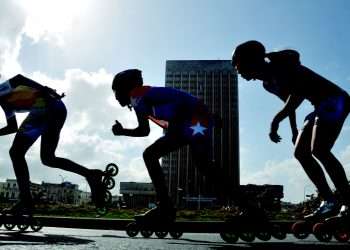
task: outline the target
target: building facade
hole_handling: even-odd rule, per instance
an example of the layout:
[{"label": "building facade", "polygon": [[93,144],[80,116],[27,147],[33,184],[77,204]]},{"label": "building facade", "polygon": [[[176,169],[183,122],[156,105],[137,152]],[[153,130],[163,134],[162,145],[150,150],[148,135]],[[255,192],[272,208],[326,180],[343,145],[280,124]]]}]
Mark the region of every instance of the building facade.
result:
[{"label": "building facade", "polygon": [[0,185],[0,198],[3,200],[15,201],[18,200],[19,195],[19,191],[17,183],[18,182],[14,179],[7,179],[6,182],[1,182]]},{"label": "building facade", "polygon": [[149,207],[154,205],[156,201],[156,195],[153,184],[151,183],[129,182],[120,182],[120,193],[123,197],[123,201],[124,201],[127,208],[140,208]]},{"label": "building facade", "polygon": [[[58,183],[49,183],[43,182],[40,184],[34,183],[30,183],[30,187],[33,198],[37,198],[36,197],[42,201],[55,203],[59,203],[79,205],[84,204],[90,202],[91,198],[90,199],[91,194],[89,192],[85,192],[78,189],[78,185],[68,182]],[[14,179],[7,179],[6,182],[0,182],[0,200],[13,202],[18,201],[19,197],[19,191],[17,181]]]},{"label": "building facade", "polygon": [[[222,120],[222,128],[214,128],[212,145],[214,160],[219,163],[220,170],[225,178],[221,182],[214,185],[224,185],[225,189],[230,189],[239,186],[239,133],[238,110],[238,93],[237,74],[233,69],[230,60],[168,60],[166,64],[165,86],[182,90],[191,94],[199,98],[208,106],[211,113],[219,116]],[[207,185],[194,165],[190,156],[189,147],[185,147],[162,158],[162,166],[168,183],[169,191],[178,205],[182,201],[194,197],[201,197],[210,196],[210,190],[207,189]]]},{"label": "building facade", "polygon": [[70,183],[71,182],[64,182],[56,184],[57,183],[50,183],[42,182],[41,187],[42,185],[42,191],[44,195],[44,199],[49,202],[58,203],[70,204],[74,204],[76,205],[80,204],[81,192],[78,188],[78,185]]}]

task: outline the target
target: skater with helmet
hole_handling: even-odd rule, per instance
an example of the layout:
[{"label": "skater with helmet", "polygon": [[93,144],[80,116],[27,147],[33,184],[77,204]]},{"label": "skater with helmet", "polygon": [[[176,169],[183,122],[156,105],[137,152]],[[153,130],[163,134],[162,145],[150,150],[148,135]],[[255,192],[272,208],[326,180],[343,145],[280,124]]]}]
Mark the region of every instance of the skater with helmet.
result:
[{"label": "skater with helmet", "polygon": [[208,111],[207,107],[197,98],[187,93],[173,88],[163,87],[144,86],[141,71],[137,69],[128,69],[115,75],[112,85],[115,97],[122,107],[128,107],[136,113],[138,124],[137,128],[131,129],[123,128],[120,122],[116,121],[112,128],[114,135],[121,136],[141,137],[149,135],[150,130],[149,119],[165,129],[165,134],[146,149],[143,154],[143,158],[156,192],[157,202],[157,206],[141,215],[135,216],[135,220],[150,221],[154,221],[171,222],[175,220],[176,212],[167,187],[159,161],[161,157],[186,145],[190,146],[192,156],[198,168],[207,178],[211,178],[214,163],[210,149],[210,144],[214,122],[213,117]]},{"label": "skater with helmet", "polygon": [[[281,138],[278,134],[279,123],[289,116],[290,120],[295,148],[294,155],[304,169],[309,178],[317,188],[320,195],[323,199],[318,209],[306,217],[327,217],[339,211],[335,197],[326,180],[325,175],[319,162],[322,164],[341,196],[342,214],[349,209],[350,191],[347,177],[342,165],[336,157],[332,154],[331,150],[340,133],[345,120],[350,110],[350,96],[340,87],[301,64],[298,51],[292,50],[284,50],[276,52],[266,53],[264,45],[257,41],[248,41],[236,47],[232,56],[232,65],[245,80],[261,80],[265,89],[284,101],[284,106],[274,117],[271,123],[269,137],[275,143],[281,142]],[[308,100],[314,107],[314,111],[305,117],[303,128],[296,134],[295,111],[304,100]]]}]

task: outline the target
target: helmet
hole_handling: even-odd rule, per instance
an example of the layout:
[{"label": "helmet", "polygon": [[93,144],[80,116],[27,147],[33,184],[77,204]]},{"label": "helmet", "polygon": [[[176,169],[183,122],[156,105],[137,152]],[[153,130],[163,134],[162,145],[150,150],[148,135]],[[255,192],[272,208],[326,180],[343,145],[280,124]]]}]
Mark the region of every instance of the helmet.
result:
[{"label": "helmet", "polygon": [[236,63],[248,62],[252,62],[259,61],[265,57],[265,48],[263,44],[259,42],[254,40],[250,40],[237,46],[232,56],[232,64],[234,67],[238,64]]},{"label": "helmet", "polygon": [[143,85],[142,73],[140,70],[136,69],[130,69],[117,73],[115,76],[112,83],[112,90],[114,91],[116,99],[119,101],[122,106],[124,106],[128,105],[129,96],[128,96],[130,91],[134,88]]}]

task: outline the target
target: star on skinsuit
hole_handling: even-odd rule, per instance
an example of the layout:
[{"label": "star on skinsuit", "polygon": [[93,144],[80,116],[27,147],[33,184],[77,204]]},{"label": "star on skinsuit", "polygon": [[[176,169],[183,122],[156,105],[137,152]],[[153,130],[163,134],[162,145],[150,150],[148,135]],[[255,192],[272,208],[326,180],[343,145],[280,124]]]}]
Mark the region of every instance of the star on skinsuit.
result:
[{"label": "star on skinsuit", "polygon": [[207,128],[201,125],[200,122],[197,122],[196,125],[190,127],[193,131],[192,137],[193,136],[197,134],[201,134],[204,135],[204,130],[207,130]]}]

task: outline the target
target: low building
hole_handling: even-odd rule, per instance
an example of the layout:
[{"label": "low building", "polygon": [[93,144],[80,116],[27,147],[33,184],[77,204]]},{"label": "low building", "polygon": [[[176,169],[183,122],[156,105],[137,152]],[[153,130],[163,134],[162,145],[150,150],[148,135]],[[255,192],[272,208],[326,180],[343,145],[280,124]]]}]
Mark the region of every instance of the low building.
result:
[{"label": "low building", "polygon": [[[47,202],[56,203],[61,203],[77,205],[81,205],[87,203],[91,201],[91,195],[89,192],[85,192],[78,189],[78,185],[68,182],[64,182],[59,184],[55,183],[49,183],[43,182],[40,184],[34,183],[30,183],[30,187],[33,198],[36,199]],[[19,198],[19,191],[18,184],[16,179],[7,179],[6,182],[0,182],[0,200],[5,201],[16,202]]]},{"label": "low building", "polygon": [[[49,202],[70,204],[79,205],[81,204],[82,193],[83,192],[78,189],[78,185],[70,183],[71,182],[63,182],[59,184],[53,183],[48,183],[42,182],[41,187],[42,185],[42,190],[44,195],[44,199]],[[88,196],[85,193],[84,198],[86,198],[85,195]]]},{"label": "low building", "polygon": [[127,208],[136,208],[149,207],[154,206],[154,205],[156,201],[156,194],[152,183],[129,182],[120,182],[120,193],[123,197],[123,201],[124,201]]},{"label": "low building", "polygon": [[3,200],[11,201],[15,201],[18,200],[19,195],[19,191],[18,186],[16,179],[7,179],[6,182],[4,182],[0,183],[0,198]]}]

